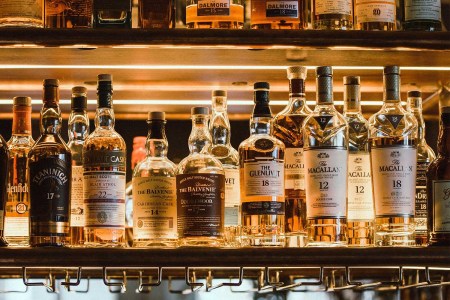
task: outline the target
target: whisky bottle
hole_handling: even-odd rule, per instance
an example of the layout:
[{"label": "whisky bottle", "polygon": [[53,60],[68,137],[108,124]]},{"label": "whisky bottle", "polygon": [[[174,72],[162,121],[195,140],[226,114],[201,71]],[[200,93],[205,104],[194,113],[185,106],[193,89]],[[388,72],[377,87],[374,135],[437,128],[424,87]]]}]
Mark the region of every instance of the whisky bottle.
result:
[{"label": "whisky bottle", "polygon": [[132,12],[132,0],[116,0],[112,1],[108,0],[93,0],[93,28],[132,28],[131,14]]},{"label": "whisky bottle", "polygon": [[287,106],[273,118],[273,136],[283,142],[285,146],[285,177],[284,181],[285,187],[285,224],[286,246],[305,246],[307,233],[306,228],[306,206],[305,183],[305,169],[303,149],[303,135],[302,128],[303,122],[312,112],[306,104],[305,91],[305,83],[307,72],[307,68],[294,66],[287,69],[287,74],[289,81],[289,101]]},{"label": "whisky bottle", "polygon": [[355,0],[354,8],[355,12],[355,28],[359,30],[379,30],[390,31],[397,30],[396,19],[396,1],[394,0],[378,1],[380,0]]},{"label": "whisky bottle", "polygon": [[383,96],[384,100],[382,108],[369,118],[369,143],[372,169],[375,209],[375,246],[408,246],[415,245],[414,234],[415,189],[417,156],[417,122],[414,116],[402,107],[400,97],[400,70],[398,66],[386,66],[384,70],[383,82],[384,86]]},{"label": "whisky bottle", "polygon": [[312,0],[312,4],[311,8],[312,12],[312,17],[311,17],[313,29],[326,30],[346,30],[353,29],[353,5],[352,0]]},{"label": "whisky bottle", "polygon": [[95,129],[87,138],[83,147],[83,177],[85,213],[85,245],[93,247],[120,247],[125,245],[125,192],[126,170],[126,146],[122,137],[114,130],[115,120],[112,99],[113,91],[111,74],[99,74],[97,87],[98,103],[95,116]]},{"label": "whisky bottle", "polygon": [[176,165],[167,158],[168,147],[168,143],[165,131],[165,127],[166,121],[164,112],[150,112],[148,119],[148,134],[146,146],[147,152],[147,157],[137,165],[134,170],[132,182],[133,190],[133,247],[175,247],[177,244],[177,208],[176,185],[176,173],[177,169]]},{"label": "whisky bottle", "polygon": [[426,174],[428,167],[435,158],[435,153],[427,143],[425,137],[425,123],[422,114],[422,104],[421,91],[408,91],[407,96],[407,111],[414,115],[418,124],[417,147],[417,166],[416,173],[417,171],[415,186],[415,214],[414,218],[415,224],[415,235],[416,245],[427,245],[427,223],[428,215],[427,202],[426,181],[427,179]]},{"label": "whisky bottle", "polygon": [[13,119],[12,134],[11,138],[8,142],[9,157],[8,162],[7,196],[5,212],[5,238],[10,246],[29,246],[29,223],[30,195],[29,172],[27,160],[29,152],[34,143],[32,136],[31,123],[31,114],[32,110],[30,97],[15,97],[13,101]]},{"label": "whisky bottle", "polygon": [[224,237],[226,246],[233,247],[239,246],[238,235],[239,237],[239,230],[238,225],[240,224],[239,219],[240,192],[239,169],[239,159],[238,152],[231,146],[230,135],[230,124],[227,112],[227,95],[226,91],[220,90],[216,90],[212,92],[212,117],[209,126],[209,130],[212,138],[212,142],[209,149],[210,153],[221,162],[225,173],[225,194]]},{"label": "whisky bottle", "polygon": [[43,106],[41,113],[41,134],[28,153],[30,192],[30,246],[64,246],[70,242],[70,205],[71,183],[71,151],[60,136],[62,122],[59,104],[59,81],[55,79],[44,79]]},{"label": "whisky bottle", "polygon": [[139,17],[138,15],[139,25],[140,28],[157,28],[162,29],[175,28],[175,8],[173,0],[139,0],[138,5],[138,9]]},{"label": "whisky bottle", "polygon": [[336,109],[333,103],[332,67],[327,66],[316,68],[316,100],[317,104],[313,111],[305,120],[303,124],[304,148],[306,200],[307,206],[308,234],[307,246],[347,246],[347,170],[348,148],[348,125],[344,117]]},{"label": "whisky bottle", "polygon": [[442,31],[441,12],[441,0],[404,0],[403,5],[404,3],[404,19],[402,25],[403,30],[410,31]]},{"label": "whisky bottle", "polygon": [[7,195],[8,173],[8,164],[9,154],[8,147],[6,142],[0,134],[0,247],[8,246],[8,244],[4,237],[4,213],[5,205],[7,201]]},{"label": "whisky bottle", "polygon": [[267,0],[251,0],[251,29],[306,29],[308,25],[308,1],[306,0],[285,1],[283,0],[279,1]]},{"label": "whisky bottle", "polygon": [[88,28],[92,27],[92,0],[45,0],[45,28]]},{"label": "whisky bottle", "polygon": [[243,0],[186,0],[186,24],[187,28],[194,28],[207,29],[211,28],[218,29],[242,29],[244,22],[244,11]]},{"label": "whisky bottle", "polygon": [[43,0],[16,0],[14,1],[0,1],[0,27],[4,26],[23,27],[44,27],[43,16]]},{"label": "whisky bottle", "polygon": [[188,141],[190,154],[179,163],[176,178],[177,200],[177,222],[179,242],[179,246],[207,246],[211,247],[224,245],[224,237],[225,183],[225,173],[220,161],[208,153],[208,149],[211,144],[211,136],[208,129],[209,111],[208,107],[194,107],[191,109],[192,121],[192,130]]},{"label": "whisky bottle", "polygon": [[370,158],[369,148],[369,126],[368,122],[362,115],[361,109],[360,76],[346,76],[344,79],[344,116],[348,124],[349,136],[349,141],[348,148],[349,152],[348,165],[348,175],[347,179],[348,183],[348,211],[347,220],[348,246],[355,247],[365,247],[374,245],[374,207]]},{"label": "whisky bottle", "polygon": [[85,211],[84,204],[83,173],[83,164],[82,160],[83,156],[83,149],[84,143],[89,133],[89,119],[87,113],[87,88],[80,86],[72,87],[71,106],[71,111],[68,122],[68,135],[69,137],[68,146],[71,151],[72,157],[72,175],[71,198],[70,208],[71,208],[70,230],[71,234],[71,246],[82,246],[84,242]]},{"label": "whisky bottle", "polygon": [[242,142],[239,147],[240,171],[241,209],[242,233],[242,244],[253,246],[285,246],[285,223],[284,170],[285,148],[283,142],[271,136],[272,122],[272,114],[269,105],[269,82],[255,82],[254,87],[254,100],[255,104],[250,122],[250,137]]}]

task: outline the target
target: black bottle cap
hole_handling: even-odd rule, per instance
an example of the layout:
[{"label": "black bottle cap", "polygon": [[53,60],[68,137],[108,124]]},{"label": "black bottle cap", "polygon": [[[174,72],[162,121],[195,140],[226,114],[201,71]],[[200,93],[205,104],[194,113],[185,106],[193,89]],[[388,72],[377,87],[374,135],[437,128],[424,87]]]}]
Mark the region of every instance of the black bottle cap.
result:
[{"label": "black bottle cap", "polygon": [[412,90],[414,91],[408,91],[407,93],[407,97],[421,98],[421,92],[417,90]]},{"label": "black bottle cap", "polygon": [[270,84],[267,82],[258,82],[254,83],[254,89],[270,89]]},{"label": "black bottle cap", "polygon": [[212,97],[227,97],[227,91],[223,90],[214,90],[212,93]]},{"label": "black bottle cap", "polygon": [[72,88],[71,109],[75,111],[82,111],[87,109],[87,95],[86,97],[87,90],[85,87],[81,86],[76,86]]},{"label": "black bottle cap", "polygon": [[384,68],[384,72],[382,72],[386,75],[387,74],[398,74],[398,75],[400,74],[400,70],[399,66],[393,65],[389,66],[385,66]]},{"label": "black bottle cap", "polygon": [[316,76],[331,76],[333,75],[333,71],[331,66],[321,66],[316,68]]},{"label": "black bottle cap", "polygon": [[207,107],[192,107],[191,110],[191,115],[209,115],[209,108]]},{"label": "black bottle cap", "polygon": [[44,79],[43,84],[44,87],[48,86],[59,87],[59,80],[57,79]]},{"label": "black bottle cap", "polygon": [[98,77],[98,85],[97,89],[98,97],[98,107],[101,108],[112,108],[112,96],[113,92],[112,79],[112,75],[110,74],[99,74]]},{"label": "black bottle cap", "polygon": [[155,111],[151,112],[149,112],[148,115],[148,120],[165,120],[165,112]]},{"label": "black bottle cap", "polygon": [[344,76],[343,79],[344,85],[360,85],[360,77],[358,76]]}]

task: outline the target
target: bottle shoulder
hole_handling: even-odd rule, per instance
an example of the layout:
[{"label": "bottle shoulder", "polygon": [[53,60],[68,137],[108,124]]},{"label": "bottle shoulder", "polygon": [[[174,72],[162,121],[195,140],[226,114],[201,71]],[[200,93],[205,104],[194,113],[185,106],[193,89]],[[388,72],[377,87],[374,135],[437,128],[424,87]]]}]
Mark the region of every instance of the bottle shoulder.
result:
[{"label": "bottle shoulder", "polygon": [[[244,148],[255,148],[259,149],[264,148],[262,149],[267,148],[267,151],[272,151],[275,149],[285,149],[285,144],[280,140],[268,134],[254,134],[242,142],[241,143],[239,147],[239,151]],[[268,145],[263,145],[266,144]]]},{"label": "bottle shoulder", "polygon": [[221,162],[217,159],[208,153],[191,153],[181,161],[178,165],[177,174],[205,173],[220,174],[224,175],[224,170]]},{"label": "bottle shoulder", "polygon": [[126,144],[124,140],[121,135],[114,130],[108,130],[96,128],[86,139],[84,143],[83,149],[84,151],[95,150],[121,150],[126,151]]},{"label": "bottle shoulder", "polygon": [[145,159],[138,163],[133,171],[133,178],[136,177],[162,176],[165,177],[174,177],[177,173],[177,165],[175,164],[167,158],[146,157]]}]

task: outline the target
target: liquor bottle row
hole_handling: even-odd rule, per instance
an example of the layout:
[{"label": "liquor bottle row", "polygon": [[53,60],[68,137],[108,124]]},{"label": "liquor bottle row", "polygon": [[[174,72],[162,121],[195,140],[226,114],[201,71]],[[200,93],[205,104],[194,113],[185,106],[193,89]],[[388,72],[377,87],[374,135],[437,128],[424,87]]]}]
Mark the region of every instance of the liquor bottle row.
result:
[{"label": "liquor bottle row", "polygon": [[[148,135],[145,142],[146,155],[134,168],[131,187],[126,194],[132,196],[132,245],[137,247],[214,246],[238,247],[243,246],[409,246],[431,244],[448,244],[450,240],[449,198],[450,181],[446,172],[450,123],[450,103],[442,103],[441,128],[438,160],[425,140],[420,91],[409,91],[407,110],[402,107],[400,96],[400,70],[398,66],[386,66],[384,70],[384,105],[367,122],[362,115],[360,101],[360,81],[358,76],[345,76],[344,115],[340,114],[333,105],[332,67],[316,68],[317,102],[313,111],[306,106],[305,91],[306,67],[289,67],[287,71],[290,89],[289,104],[273,118],[269,104],[269,82],[254,83],[254,108],[250,123],[250,137],[242,142],[237,152],[230,144],[230,125],[227,114],[227,93],[221,90],[212,91],[212,116],[207,107],[192,107],[192,130],[188,140],[190,154],[176,165],[167,158],[168,144],[165,132],[166,119],[163,112],[149,112]],[[1,138],[0,150],[2,201],[4,205],[4,243],[16,246],[64,246],[110,247],[125,246],[126,168],[126,146],[123,139],[114,129],[112,75],[102,73],[98,78],[98,103],[95,116],[95,129],[89,134],[86,88],[73,87],[71,113],[68,121],[69,139],[67,146],[60,135],[59,82],[55,79],[44,79],[43,106],[41,113],[41,134],[35,143],[31,136],[31,98],[15,97],[13,108],[13,134],[8,144]]]},{"label": "liquor bottle row", "polygon": [[[440,0],[425,1],[421,0],[406,0],[402,2],[401,13],[403,15],[401,27],[397,23],[398,2],[394,0],[375,1],[359,0],[311,0],[311,4],[304,0],[284,1],[258,0],[252,0],[246,3],[245,0],[187,0],[182,6],[181,1],[169,0],[138,0],[138,28],[175,28],[175,7],[179,10],[185,10],[186,26],[190,28],[215,28],[240,29],[244,27],[245,8],[249,10],[250,18],[250,27],[256,29],[308,29],[308,15],[311,10],[311,28],[322,30],[397,30],[401,28],[411,30],[440,31],[442,27],[441,22],[441,5]],[[31,6],[29,0],[18,0],[14,1],[1,1],[0,6],[0,26],[31,26],[53,28],[93,27],[132,28],[132,0],[73,0],[67,1],[41,0],[33,1]]]}]

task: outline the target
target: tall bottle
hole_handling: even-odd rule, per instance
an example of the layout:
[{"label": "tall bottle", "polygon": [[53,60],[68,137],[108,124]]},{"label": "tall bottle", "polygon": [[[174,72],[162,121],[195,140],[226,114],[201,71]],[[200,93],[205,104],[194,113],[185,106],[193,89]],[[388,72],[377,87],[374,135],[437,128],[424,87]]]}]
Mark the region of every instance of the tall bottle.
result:
[{"label": "tall bottle", "polygon": [[353,29],[353,5],[352,0],[311,0],[312,2],[311,8],[312,16],[311,18],[312,22],[313,29],[326,30],[346,30]]},{"label": "tall bottle", "polygon": [[55,0],[45,0],[45,28],[88,28],[92,27],[92,0],[69,0],[65,1]]},{"label": "tall bottle", "polygon": [[4,26],[25,27],[43,27],[44,24],[43,19],[43,0],[16,0],[14,1],[0,1],[0,27]]},{"label": "tall bottle", "polygon": [[425,137],[425,123],[422,114],[422,100],[420,91],[408,91],[407,96],[407,111],[415,116],[418,124],[417,147],[417,171],[415,186],[416,186],[415,195],[415,214],[414,218],[415,224],[415,239],[417,245],[426,245],[428,240],[427,235],[427,221],[428,217],[426,183],[427,178],[426,175],[427,170],[430,164],[436,157],[434,152],[427,143]]},{"label": "tall bottle", "polygon": [[114,130],[115,120],[112,99],[113,91],[111,74],[99,74],[97,87],[98,103],[95,118],[95,129],[86,140],[83,147],[83,174],[85,214],[85,245],[93,247],[116,247],[125,246],[125,193],[126,171],[126,145],[122,137]]},{"label": "tall bottle", "polygon": [[306,29],[308,25],[308,0],[282,1],[260,0],[251,0],[251,29]]},{"label": "tall bottle", "polygon": [[8,147],[6,142],[0,134],[0,247],[7,246],[8,244],[4,237],[4,214],[5,204],[7,200],[7,195],[8,173],[8,164],[9,154]]},{"label": "tall bottle", "polygon": [[282,141],[285,145],[285,177],[284,181],[285,187],[285,222],[286,246],[305,246],[307,233],[306,228],[307,223],[306,216],[305,174],[303,147],[304,139],[302,129],[303,122],[312,112],[306,104],[305,91],[305,82],[307,74],[307,68],[294,66],[287,69],[287,74],[289,81],[289,103],[283,110],[274,117],[273,124],[273,136]]},{"label": "tall bottle", "polygon": [[374,245],[374,207],[370,158],[369,147],[369,124],[362,114],[361,109],[360,76],[346,76],[344,79],[344,116],[348,124],[349,136],[349,142],[348,175],[347,179],[348,183],[348,214],[347,219],[348,245],[354,247],[365,247]]},{"label": "tall bottle", "polygon": [[87,113],[87,88],[80,86],[72,87],[71,106],[71,113],[68,122],[68,135],[69,137],[68,146],[71,151],[72,157],[72,176],[71,199],[70,205],[71,209],[70,229],[71,233],[71,246],[80,246],[84,244],[84,235],[85,215],[84,200],[83,177],[83,149],[84,143],[89,133],[89,119]]},{"label": "tall bottle", "polygon": [[70,205],[71,183],[71,152],[60,135],[62,120],[59,105],[59,81],[55,79],[44,79],[43,106],[41,113],[41,134],[31,149],[28,154],[30,190],[30,246],[63,246],[70,242]]},{"label": "tall bottle", "polygon": [[395,0],[355,0],[354,8],[355,12],[355,28],[359,30],[381,30],[388,31],[397,30],[396,18],[397,16],[397,8]]},{"label": "tall bottle", "polygon": [[333,102],[332,68],[328,66],[316,68],[316,78],[317,92],[316,97],[317,104],[312,113],[305,120],[303,125],[304,149],[306,195],[308,228],[308,246],[347,246],[347,170],[348,148],[348,125],[344,117],[336,109]]},{"label": "tall bottle", "polygon": [[383,82],[384,86],[383,96],[384,100],[382,108],[369,119],[369,129],[370,133],[369,140],[372,169],[375,209],[375,246],[406,246],[415,245],[414,232],[415,190],[417,155],[417,122],[412,114],[403,109],[400,98],[400,70],[398,66],[386,66],[384,70]]},{"label": "tall bottle", "polygon": [[188,141],[190,154],[179,163],[176,178],[177,200],[177,215],[179,246],[223,246],[225,198],[225,173],[220,161],[207,152],[211,144],[211,136],[208,129],[209,111],[208,107],[194,107],[191,109],[192,121],[192,130]]},{"label": "tall bottle", "polygon": [[269,82],[255,82],[254,87],[254,100],[255,104],[250,122],[250,137],[242,142],[239,147],[240,171],[241,211],[243,245],[258,246],[285,246],[285,204],[284,171],[285,149],[283,142],[271,136],[272,122],[272,115],[269,105]]},{"label": "tall bottle", "polygon": [[147,157],[139,163],[134,170],[132,182],[133,190],[133,247],[175,247],[177,244],[177,209],[176,186],[176,173],[177,169],[176,165],[167,158],[168,147],[168,143],[165,131],[165,127],[166,121],[164,112],[150,112],[148,118],[148,133],[146,147]]},{"label": "tall bottle", "polygon": [[217,0],[213,1],[209,0],[186,0],[186,24],[187,28],[209,29],[209,28],[220,29],[242,29],[244,22],[244,0]]},{"label": "tall bottle", "polygon": [[410,31],[442,31],[441,12],[441,0],[404,0],[404,19],[402,24],[403,30]]},{"label": "tall bottle", "polygon": [[231,131],[227,111],[227,92],[222,90],[216,90],[212,92],[212,117],[209,126],[209,130],[212,138],[212,142],[210,146],[209,152],[222,163],[225,174],[225,221],[224,235],[226,246],[236,247],[240,245],[238,240],[240,219],[239,215],[240,195],[239,166],[239,159],[238,152],[231,146],[230,135]]},{"label": "tall bottle", "polygon": [[13,121],[12,134],[11,138],[8,142],[9,158],[8,168],[9,168],[6,206],[5,211],[5,237],[10,246],[28,246],[29,242],[30,190],[28,161],[28,154],[34,143],[32,136],[31,117],[32,110],[30,97],[15,97],[13,101]]}]

